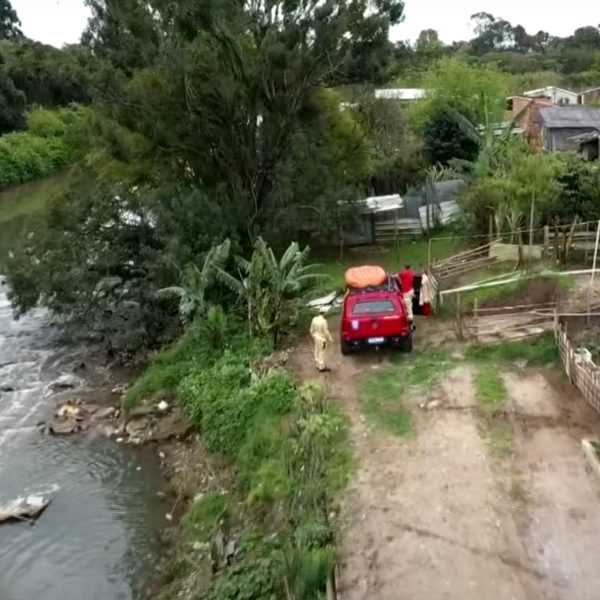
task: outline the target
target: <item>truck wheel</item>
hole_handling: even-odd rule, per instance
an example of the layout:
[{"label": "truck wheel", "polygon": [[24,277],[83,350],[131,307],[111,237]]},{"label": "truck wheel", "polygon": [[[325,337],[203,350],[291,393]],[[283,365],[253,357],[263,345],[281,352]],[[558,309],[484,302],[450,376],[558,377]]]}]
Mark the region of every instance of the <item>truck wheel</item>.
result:
[{"label": "truck wheel", "polygon": [[343,341],[342,340],[340,345],[341,353],[343,356],[347,356],[351,354],[353,350],[351,346],[347,343]]},{"label": "truck wheel", "polygon": [[413,342],[412,333],[409,333],[402,341],[399,346],[400,350],[406,353],[411,353],[413,349]]}]

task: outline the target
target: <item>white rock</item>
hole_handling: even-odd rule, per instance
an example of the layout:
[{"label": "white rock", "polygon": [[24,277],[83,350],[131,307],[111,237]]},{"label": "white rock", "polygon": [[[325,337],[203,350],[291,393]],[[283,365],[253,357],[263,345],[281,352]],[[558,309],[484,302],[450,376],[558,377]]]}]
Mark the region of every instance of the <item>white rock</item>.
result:
[{"label": "white rock", "polygon": [[169,405],[166,401],[162,400],[157,406],[158,410],[162,412],[166,411],[169,407]]}]

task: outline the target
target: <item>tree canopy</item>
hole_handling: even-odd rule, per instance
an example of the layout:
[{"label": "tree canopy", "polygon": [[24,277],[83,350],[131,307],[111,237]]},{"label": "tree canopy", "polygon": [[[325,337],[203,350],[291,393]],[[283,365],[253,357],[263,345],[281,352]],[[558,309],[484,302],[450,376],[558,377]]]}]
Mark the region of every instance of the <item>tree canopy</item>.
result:
[{"label": "tree canopy", "polygon": [[12,39],[21,38],[23,35],[20,29],[21,22],[11,4],[10,0],[0,0],[0,39]]}]

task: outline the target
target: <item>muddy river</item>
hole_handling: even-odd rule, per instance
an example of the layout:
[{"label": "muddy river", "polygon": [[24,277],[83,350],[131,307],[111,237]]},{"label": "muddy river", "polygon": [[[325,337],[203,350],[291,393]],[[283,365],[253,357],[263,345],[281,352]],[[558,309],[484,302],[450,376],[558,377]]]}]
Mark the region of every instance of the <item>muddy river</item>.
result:
[{"label": "muddy river", "polygon": [[[0,504],[31,494],[48,495],[53,501],[34,526],[23,523],[0,525],[0,600],[141,600],[159,553],[159,533],[164,526],[167,509],[157,495],[162,483],[156,459],[151,453],[140,453],[102,438],[92,439],[61,438],[42,435],[36,425],[50,416],[61,393],[52,384],[59,376],[72,373],[81,361],[82,348],[67,347],[62,341],[59,333],[42,311],[15,322],[6,294],[6,284],[0,283]],[[93,394],[97,380],[91,385],[84,376],[80,385]]]}]

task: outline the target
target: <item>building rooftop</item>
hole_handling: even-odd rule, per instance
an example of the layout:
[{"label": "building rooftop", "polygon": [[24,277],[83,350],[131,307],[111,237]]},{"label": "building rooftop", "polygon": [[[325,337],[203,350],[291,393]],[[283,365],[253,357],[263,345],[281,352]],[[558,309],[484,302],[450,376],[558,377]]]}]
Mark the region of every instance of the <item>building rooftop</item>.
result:
[{"label": "building rooftop", "polygon": [[600,132],[600,108],[591,108],[583,106],[568,106],[566,107],[544,107],[540,108],[540,115],[547,128],[597,128]]},{"label": "building rooftop", "polygon": [[529,97],[533,97],[542,96],[546,93],[550,93],[554,91],[558,91],[563,92],[568,94],[577,95],[577,92],[563,88],[555,86],[546,86],[546,87],[528,91],[524,92],[523,96]]}]

